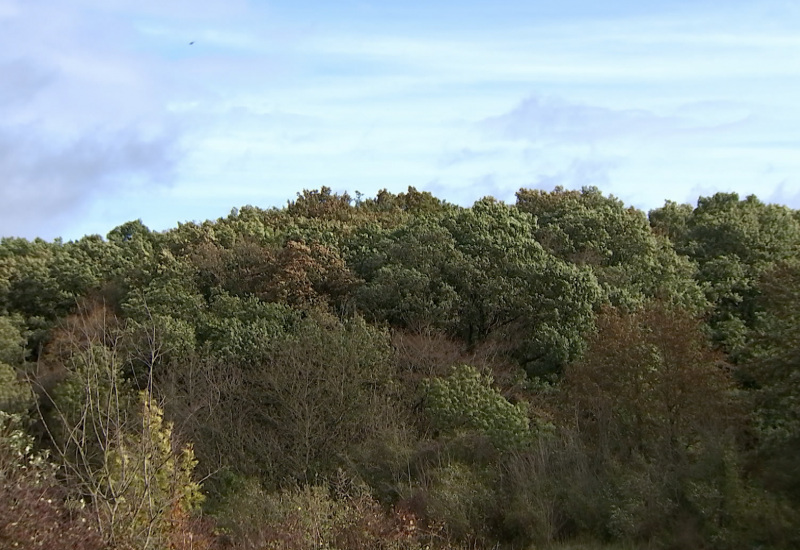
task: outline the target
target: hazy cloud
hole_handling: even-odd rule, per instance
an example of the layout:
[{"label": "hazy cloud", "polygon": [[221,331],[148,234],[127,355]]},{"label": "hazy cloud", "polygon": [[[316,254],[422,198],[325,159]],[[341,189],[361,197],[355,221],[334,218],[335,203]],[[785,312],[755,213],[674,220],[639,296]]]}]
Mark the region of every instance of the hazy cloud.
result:
[{"label": "hazy cloud", "polygon": [[465,163],[469,163],[489,159],[497,155],[497,150],[479,150],[468,147],[463,147],[455,150],[448,150],[442,153],[437,163],[439,168],[446,168]]},{"label": "hazy cloud", "polygon": [[531,188],[551,190],[558,185],[570,189],[577,189],[587,186],[595,186],[606,190],[611,179],[610,172],[618,165],[616,161],[605,159],[575,159],[561,171],[539,175],[532,184]]},{"label": "hazy cloud", "polygon": [[795,209],[800,209],[800,191],[796,182],[792,184],[788,178],[779,183],[770,196],[761,198],[764,200],[774,203],[786,205]]},{"label": "hazy cloud", "polygon": [[29,101],[53,79],[54,71],[34,64],[22,58],[0,61],[0,82],[4,82],[0,89],[0,103],[4,110],[11,107],[15,107],[22,103]]},{"label": "hazy cloud", "polygon": [[534,95],[521,102],[518,106],[508,113],[484,119],[480,124],[481,128],[492,137],[518,140],[568,142],[579,143],[618,138],[634,138],[676,129],[680,127],[680,120],[675,118],[659,116],[644,110],[618,110],[569,102],[560,98]]}]

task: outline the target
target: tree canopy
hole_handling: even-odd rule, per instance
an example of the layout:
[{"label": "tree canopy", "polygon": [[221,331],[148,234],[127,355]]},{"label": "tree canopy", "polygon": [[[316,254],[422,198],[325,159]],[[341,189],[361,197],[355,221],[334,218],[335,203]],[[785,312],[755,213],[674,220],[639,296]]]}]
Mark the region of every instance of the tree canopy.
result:
[{"label": "tree canopy", "polygon": [[250,548],[417,549],[569,547],[570,540],[659,548],[796,548],[800,543],[798,347],[800,338],[800,211],[727,192],[699,198],[696,206],[669,202],[647,214],[595,189],[520,189],[513,205],[488,197],[463,208],[416,189],[367,197],[322,189],[302,191],[282,208],[242,206],[225,217],[154,232],[138,220],[71,242],[2,238],[0,250],[0,543],[71,545],[82,536],[88,548]]}]

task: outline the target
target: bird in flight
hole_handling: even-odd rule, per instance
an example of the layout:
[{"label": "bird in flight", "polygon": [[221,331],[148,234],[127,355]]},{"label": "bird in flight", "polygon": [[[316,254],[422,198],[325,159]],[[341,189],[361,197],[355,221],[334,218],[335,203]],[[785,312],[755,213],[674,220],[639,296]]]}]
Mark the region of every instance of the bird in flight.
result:
[{"label": "bird in flight", "polygon": [[192,41],[188,44],[190,45],[194,45],[195,43],[196,42]]}]

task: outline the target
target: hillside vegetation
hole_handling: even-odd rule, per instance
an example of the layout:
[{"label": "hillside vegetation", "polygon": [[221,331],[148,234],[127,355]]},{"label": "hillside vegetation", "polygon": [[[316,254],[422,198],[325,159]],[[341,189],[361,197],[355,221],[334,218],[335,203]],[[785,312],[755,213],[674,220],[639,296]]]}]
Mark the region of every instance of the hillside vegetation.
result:
[{"label": "hillside vegetation", "polygon": [[242,208],[221,219],[155,232],[133,220],[107,234],[68,242],[5,238],[0,241],[0,548],[173,549],[332,549],[631,548],[800,548],[800,212],[729,193],[700,198],[696,207],[672,203],[646,214],[594,189],[519,190],[514,206],[487,197],[465,209],[416,190],[356,199],[324,189],[303,192],[281,209]]}]

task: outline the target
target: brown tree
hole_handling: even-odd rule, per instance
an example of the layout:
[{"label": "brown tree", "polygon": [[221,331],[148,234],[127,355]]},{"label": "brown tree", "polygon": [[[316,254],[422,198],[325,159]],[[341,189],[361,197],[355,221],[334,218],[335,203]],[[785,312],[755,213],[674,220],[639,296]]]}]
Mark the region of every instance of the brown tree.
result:
[{"label": "brown tree", "polygon": [[733,415],[732,386],[723,357],[713,351],[701,328],[701,321],[680,310],[655,303],[638,312],[627,314],[614,310],[608,310],[598,317],[596,333],[591,337],[584,357],[566,370],[565,383],[571,415],[578,430],[592,436],[601,447],[615,446],[617,451],[651,453],[665,452],[671,455],[684,453],[698,443],[701,434],[709,430],[720,431]]},{"label": "brown tree", "polygon": [[653,304],[629,315],[610,309],[599,316],[596,333],[591,337],[584,358],[566,368],[564,386],[565,433],[577,438],[578,445],[571,448],[589,454],[583,462],[592,474],[585,491],[572,490],[564,505],[576,521],[600,534],[623,538],[672,538],[676,533],[691,534],[678,545],[696,545],[704,538],[727,536],[731,522],[740,520],[746,512],[739,504],[750,498],[742,481],[733,434],[737,409],[733,394],[733,387],[723,358],[713,351],[699,321],[684,311],[660,304]]}]

